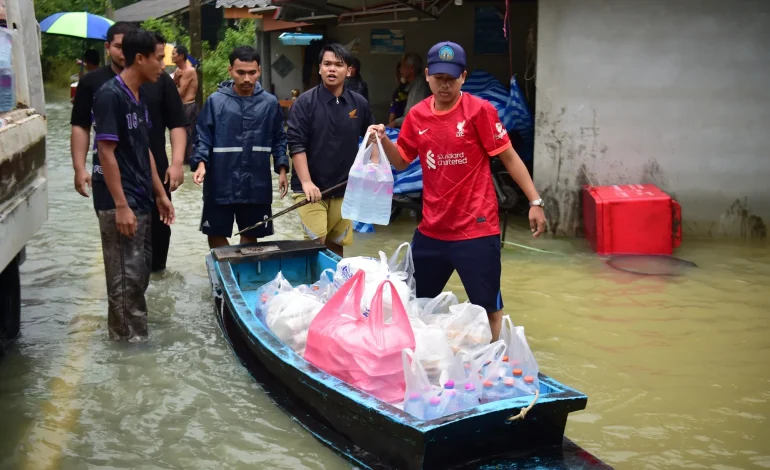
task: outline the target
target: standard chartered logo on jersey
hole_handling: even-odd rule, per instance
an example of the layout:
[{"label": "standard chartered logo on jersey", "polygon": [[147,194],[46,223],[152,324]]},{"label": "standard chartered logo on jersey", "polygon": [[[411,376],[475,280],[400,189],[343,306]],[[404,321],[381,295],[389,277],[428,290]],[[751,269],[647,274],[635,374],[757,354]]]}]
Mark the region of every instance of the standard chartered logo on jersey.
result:
[{"label": "standard chartered logo on jersey", "polygon": [[463,153],[465,152],[441,154],[436,155],[429,149],[426,155],[426,163],[429,169],[436,170],[438,166],[445,166],[464,165],[468,163],[467,158]]}]

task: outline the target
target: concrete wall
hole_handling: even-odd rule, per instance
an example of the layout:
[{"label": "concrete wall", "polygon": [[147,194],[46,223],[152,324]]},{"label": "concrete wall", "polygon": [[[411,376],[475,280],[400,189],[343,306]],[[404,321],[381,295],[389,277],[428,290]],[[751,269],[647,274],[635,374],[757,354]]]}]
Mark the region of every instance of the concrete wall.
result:
[{"label": "concrete wall", "polygon": [[[474,47],[474,26],[475,6],[503,4],[501,2],[466,2],[461,6],[450,5],[436,21],[410,22],[375,25],[345,26],[337,26],[329,28],[327,36],[345,45],[356,38],[360,39],[355,56],[359,58],[362,64],[362,75],[369,85],[370,102],[376,118],[380,121],[386,120],[391,97],[396,87],[395,68],[400,56],[394,55],[370,54],[370,29],[390,29],[405,30],[406,51],[418,52],[425,62],[427,53],[431,46],[440,41],[450,40],[463,46],[468,56],[468,66],[469,72],[479,67],[494,75],[506,85],[510,79],[510,67],[508,57],[504,55],[477,56],[473,53]],[[523,77],[526,55],[525,43],[530,27],[535,25],[537,13],[537,4],[533,1],[512,1],[509,13],[512,25],[511,34],[513,71]],[[359,21],[369,21],[373,18],[362,17]]]},{"label": "concrete wall", "polygon": [[290,74],[283,79],[274,68],[271,75],[276,97],[280,99],[291,99],[291,89],[297,89],[303,92],[302,76],[303,58],[302,53],[303,47],[299,46],[285,46],[279,41],[278,37],[282,32],[273,32],[270,39],[271,53],[271,64],[278,60],[282,54],[292,63],[294,67]]},{"label": "concrete wall", "polygon": [[537,121],[534,175],[536,183],[545,198],[552,231],[570,236],[580,232],[582,220],[577,188],[587,180],[582,166],[596,185],[620,183],[655,183],[682,203],[685,235],[725,236],[764,239],[770,215],[770,1],[760,0],[540,0],[537,57]]}]

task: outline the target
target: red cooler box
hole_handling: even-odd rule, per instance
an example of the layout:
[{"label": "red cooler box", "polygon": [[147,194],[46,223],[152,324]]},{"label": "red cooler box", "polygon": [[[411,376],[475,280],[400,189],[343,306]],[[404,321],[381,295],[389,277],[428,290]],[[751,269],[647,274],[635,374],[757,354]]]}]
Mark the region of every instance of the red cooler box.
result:
[{"label": "red cooler box", "polygon": [[669,196],[654,185],[619,185],[595,187],[586,185],[583,189],[584,234],[599,255],[624,254],[643,254],[672,255],[673,249],[681,244],[681,206]]}]

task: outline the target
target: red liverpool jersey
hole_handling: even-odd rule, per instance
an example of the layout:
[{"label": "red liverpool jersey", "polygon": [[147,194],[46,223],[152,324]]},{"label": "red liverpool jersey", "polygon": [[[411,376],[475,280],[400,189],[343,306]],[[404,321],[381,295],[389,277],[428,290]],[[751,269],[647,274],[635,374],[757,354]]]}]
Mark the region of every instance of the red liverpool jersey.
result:
[{"label": "red liverpool jersey", "polygon": [[444,112],[435,110],[433,97],[429,97],[413,107],[405,118],[397,142],[400,154],[408,162],[412,162],[419,154],[423,173],[423,218],[418,230],[428,237],[450,241],[463,240],[499,234],[498,204],[491,176],[489,157],[498,155],[511,146],[506,130],[500,121],[496,109],[485,100],[463,93],[453,108]]}]

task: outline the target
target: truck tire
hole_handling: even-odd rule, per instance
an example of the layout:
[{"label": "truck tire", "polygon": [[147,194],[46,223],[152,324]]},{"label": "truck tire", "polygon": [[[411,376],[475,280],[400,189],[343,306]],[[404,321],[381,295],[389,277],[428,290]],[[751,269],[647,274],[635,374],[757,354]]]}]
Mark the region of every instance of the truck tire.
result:
[{"label": "truck tire", "polygon": [[21,299],[19,267],[18,258],[16,256],[0,274],[0,340],[10,340],[15,338],[19,335],[20,329]]}]

